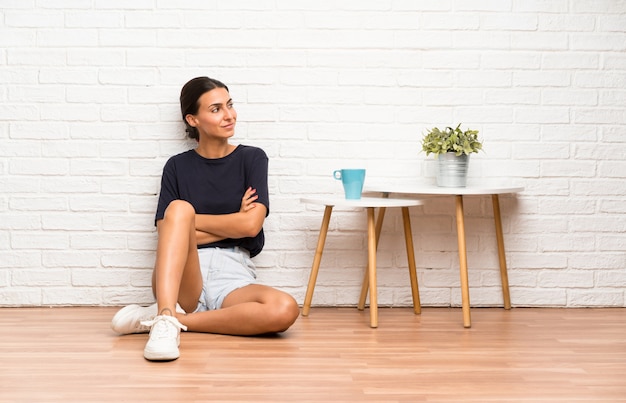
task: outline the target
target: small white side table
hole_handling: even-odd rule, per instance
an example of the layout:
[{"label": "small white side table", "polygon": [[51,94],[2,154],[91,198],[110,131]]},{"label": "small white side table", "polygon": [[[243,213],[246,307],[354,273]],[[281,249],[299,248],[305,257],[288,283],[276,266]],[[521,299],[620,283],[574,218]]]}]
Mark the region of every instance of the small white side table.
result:
[{"label": "small white side table", "polygon": [[464,327],[471,327],[469,287],[464,218],[463,201],[463,196],[474,195],[491,195],[494,214],[495,228],[497,241],[504,306],[507,310],[511,308],[507,269],[499,202],[499,194],[516,193],[523,191],[523,187],[486,186],[472,185],[461,188],[450,188],[427,185],[408,185],[386,185],[369,188],[365,191],[380,192],[385,196],[394,193],[408,195],[413,195],[417,197],[427,195],[454,196],[456,205],[456,216],[458,249],[460,268],[463,320]]},{"label": "small white side table", "polygon": [[[304,203],[324,205],[325,209],[315,254],[302,311],[302,316],[308,316],[322,256],[333,207],[364,208],[367,213],[368,243],[368,265],[359,303],[357,308],[363,311],[368,290],[370,297],[370,326],[375,329],[378,325],[377,286],[376,277],[376,252],[386,208],[400,207],[402,211],[405,239],[412,293],[415,314],[421,313],[417,280],[412,234],[408,207],[424,204],[421,200],[411,199],[376,198],[366,197],[356,200],[350,200],[340,197],[327,196],[325,197],[309,197],[300,199]],[[379,208],[378,220],[375,220],[375,208]]]}]

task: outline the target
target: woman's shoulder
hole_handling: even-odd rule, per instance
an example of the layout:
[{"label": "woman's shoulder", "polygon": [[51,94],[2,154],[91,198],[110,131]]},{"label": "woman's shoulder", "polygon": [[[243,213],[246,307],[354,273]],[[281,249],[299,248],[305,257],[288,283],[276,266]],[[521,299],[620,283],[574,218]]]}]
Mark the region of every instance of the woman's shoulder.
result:
[{"label": "woman's shoulder", "polygon": [[248,145],[240,144],[237,148],[236,150],[243,155],[247,157],[257,158],[261,157],[263,158],[267,158],[267,156],[265,152],[262,148]]},{"label": "woman's shoulder", "polygon": [[193,149],[189,149],[191,150],[184,151],[169,157],[165,165],[168,166],[183,164],[190,160],[194,158],[195,151]]}]

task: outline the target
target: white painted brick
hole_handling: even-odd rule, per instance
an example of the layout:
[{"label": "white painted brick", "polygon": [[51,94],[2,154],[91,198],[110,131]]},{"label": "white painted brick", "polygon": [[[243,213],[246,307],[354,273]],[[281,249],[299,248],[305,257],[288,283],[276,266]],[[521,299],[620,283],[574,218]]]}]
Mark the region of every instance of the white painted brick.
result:
[{"label": "white painted brick", "polygon": [[593,235],[575,234],[568,234],[568,236],[541,236],[538,241],[540,251],[544,252],[569,252],[592,251],[596,250],[596,243]]},{"label": "white painted brick", "polygon": [[42,149],[41,154],[45,157],[60,157],[69,158],[78,156],[96,158],[98,153],[98,150],[94,148],[92,144],[88,142],[74,141],[69,142],[67,141],[48,141],[42,144]]},{"label": "white painted brick", "polygon": [[92,250],[99,250],[110,249],[115,250],[124,249],[126,246],[126,236],[122,234],[105,234],[99,233],[95,234],[90,232],[85,233],[77,233],[70,236],[70,248],[77,250],[85,249]]},{"label": "white painted brick", "polygon": [[151,268],[136,270],[132,270],[130,274],[130,285],[135,287],[151,289],[152,267]]},{"label": "white painted brick", "polygon": [[433,13],[422,19],[422,23],[421,28],[427,30],[474,30],[478,29],[482,22],[483,26],[487,24],[481,19],[479,15],[470,13],[440,14],[438,13]]},{"label": "white painted brick", "polygon": [[597,269],[601,267],[607,270],[623,270],[626,266],[626,254],[622,253],[614,253],[616,254],[604,253],[598,255],[590,253],[578,254],[570,256],[570,267],[576,269],[581,269],[590,270]]},{"label": "white painted brick", "polygon": [[531,254],[521,253],[513,256],[509,256],[508,259],[511,267],[529,269],[562,269],[568,267],[568,257],[561,254],[555,253]]},{"label": "white painted brick", "polygon": [[127,93],[126,89],[120,88],[104,88],[94,91],[93,87],[82,86],[82,87],[73,86],[66,89],[66,98],[68,102],[77,103],[88,103],[107,104],[124,103],[127,98]]},{"label": "white painted brick", "polygon": [[619,130],[619,126],[603,126],[602,130],[602,134],[601,138],[605,141],[615,143],[626,142],[626,136],[623,136],[623,132]]},{"label": "white painted brick", "polygon": [[567,291],[563,289],[554,289],[542,288],[532,289],[525,287],[514,287],[510,290],[512,305],[516,307],[564,307],[568,305]]},{"label": "white painted brick", "polygon": [[569,38],[570,40],[570,47],[574,50],[582,50],[587,51],[591,50],[598,51],[598,50],[605,51],[615,51],[617,52],[626,50],[626,39],[623,34],[592,34],[589,33],[585,34],[571,34]]},{"label": "white painted brick", "polygon": [[67,104],[67,106],[63,105],[48,105],[44,110],[43,108],[40,113],[42,121],[59,121],[82,122],[94,122],[98,120],[98,107],[91,105],[87,105]]},{"label": "white painted brick", "polygon": [[70,231],[81,230],[95,230],[100,229],[101,223],[100,217],[88,214],[64,213],[49,213],[41,217],[42,227],[45,230],[66,230]]},{"label": "white painted brick", "polygon": [[41,189],[44,193],[53,192],[56,194],[61,193],[73,193],[77,192],[88,193],[95,193],[99,191],[100,185],[100,180],[93,178],[78,177],[70,178],[51,177],[42,182]]},{"label": "white painted brick", "polygon": [[610,54],[606,55],[603,59],[602,67],[605,69],[622,69],[622,70],[626,68],[626,56],[622,53],[617,53],[615,54]]},{"label": "white painted brick", "polygon": [[538,279],[540,272],[535,270],[523,270],[517,269],[513,270],[508,266],[508,274],[509,284],[510,288],[517,288],[532,287],[534,288],[538,286]]},{"label": "white painted brick", "polygon": [[611,288],[624,289],[626,286],[626,271],[622,268],[621,270],[613,271],[607,271],[599,273],[596,278],[596,285],[599,287]]},{"label": "white painted brick", "polygon": [[53,49],[7,49],[7,64],[12,65],[41,66],[42,64],[48,66],[64,66],[67,58],[67,53],[65,50]]},{"label": "white painted brick", "polygon": [[567,50],[568,48],[569,36],[563,32],[513,32],[510,37],[510,44],[514,49],[531,50],[542,50],[546,51]]},{"label": "white painted brick", "polygon": [[20,210],[27,211],[63,211],[67,210],[67,199],[63,197],[56,197],[52,196],[48,197],[11,197],[9,200],[9,206],[11,210],[20,211]]},{"label": "white painted brick", "polygon": [[462,71],[455,74],[455,81],[457,86],[462,87],[478,87],[482,88],[486,87],[491,88],[500,88],[504,87],[509,88],[512,84],[512,76],[510,72],[497,70],[487,71]]},{"label": "white painted brick", "polygon": [[97,288],[69,287],[46,287],[42,289],[42,304],[47,305],[102,305],[104,301],[102,297],[102,290]]},{"label": "white painted brick", "polygon": [[4,214],[0,214],[0,228],[6,229],[21,230],[36,230],[41,228],[41,218],[39,214],[32,214],[18,213],[6,214],[2,213]]},{"label": "white painted brick", "polygon": [[482,15],[481,18],[480,27],[487,30],[508,31],[533,31],[537,30],[538,24],[538,19],[537,15],[527,14],[516,14],[512,15],[507,13],[491,13]]},{"label": "white painted brick", "polygon": [[116,270],[102,270],[74,269],[71,273],[71,284],[76,287],[121,287],[130,283],[130,274],[128,271]]},{"label": "white painted brick", "polygon": [[[69,130],[67,124],[59,122],[20,122],[18,123],[11,124],[9,131],[11,139],[24,139],[41,140],[50,139],[54,140],[65,139],[69,138]],[[7,151],[11,145],[8,143],[0,153],[3,153]],[[34,156],[32,155],[26,155],[22,154],[22,156]],[[30,151],[35,151],[31,146]],[[16,146],[22,146],[19,142]]]},{"label": "white painted brick", "polygon": [[98,45],[98,34],[96,30],[92,29],[46,29],[37,31],[37,45],[43,47],[93,47]]},{"label": "white painted brick", "polygon": [[0,120],[12,120],[14,119],[19,121],[24,120],[31,121],[36,119],[35,117],[38,113],[36,107],[32,106],[22,106],[4,105],[0,105]]},{"label": "white painted brick", "polygon": [[128,210],[128,200],[127,196],[113,196],[101,195],[95,199],[93,196],[74,196],[69,198],[70,211],[81,212],[123,212]]},{"label": "white painted brick", "polygon": [[31,285],[24,287],[12,287],[8,289],[0,288],[0,305],[5,306],[40,306],[42,303],[42,294],[40,289]]},{"label": "white painted brick", "polygon": [[116,66],[123,65],[125,60],[125,55],[122,50],[101,48],[91,49],[87,48],[85,49],[69,49],[66,51],[67,55],[67,62],[68,66]]},{"label": "white painted brick", "polygon": [[538,281],[541,287],[566,288],[592,288],[594,285],[594,277],[593,273],[582,271],[545,271],[539,274]]},{"label": "white painted brick", "polygon": [[42,262],[44,267],[58,267],[67,268],[74,267],[83,268],[87,267],[92,268],[98,267],[98,255],[90,251],[89,252],[77,251],[71,251],[45,251],[42,255]]},{"label": "white painted brick", "polygon": [[154,303],[155,300],[151,290],[149,287],[127,288],[117,287],[119,288],[108,288],[102,291],[102,305],[121,306],[135,304],[148,305]]},{"label": "white painted brick", "polygon": [[21,270],[13,272],[11,281],[12,285],[21,287],[26,286],[53,286],[68,285],[70,282],[70,271],[66,269],[39,269],[35,270]]},{"label": "white painted brick", "polygon": [[41,252],[37,251],[8,251],[3,248],[0,252],[0,268],[7,269],[19,269],[19,270],[31,267],[39,267],[41,264]]},{"label": "white painted brick", "polygon": [[[580,144],[576,146],[575,153],[575,158],[586,159],[591,159],[606,162],[623,162],[623,156],[626,155],[626,144]],[[613,161],[618,160],[620,161]]]},{"label": "white painted brick", "polygon": [[604,91],[600,91],[600,95],[599,104],[603,106],[613,106],[618,107],[626,103],[626,91],[622,90],[608,90]]},{"label": "white painted brick", "polygon": [[56,159],[47,158],[44,164],[38,164],[35,160],[27,159],[14,159],[10,161],[9,168],[9,173],[16,175],[40,175],[44,176],[51,175],[63,175],[67,174],[69,170],[68,161],[64,159],[54,158]]},{"label": "white painted brick", "polygon": [[37,33],[33,30],[25,30],[17,28],[15,29],[7,29],[3,28],[3,34],[0,38],[0,46],[8,48],[9,47],[30,46],[34,46],[36,42],[36,35]]},{"label": "white painted brick", "polygon": [[44,11],[46,12],[31,12],[27,13],[19,12],[10,12],[4,12],[4,25],[8,27],[29,28],[60,28],[64,26],[64,14],[60,12]]},{"label": "white painted brick", "polygon": [[72,124],[69,128],[71,139],[85,139],[102,140],[100,139],[113,140],[128,138],[129,129],[127,124],[109,123],[103,123],[101,122],[97,125],[86,123],[81,123],[77,122]]},{"label": "white painted brick", "polygon": [[585,161],[580,161],[563,160],[559,161],[543,161],[541,164],[541,176],[553,177],[556,176],[561,177],[565,176],[576,177],[593,177],[596,173],[596,166],[595,162]]},{"label": "white painted brick", "polygon": [[572,215],[593,215],[596,210],[596,201],[585,198],[584,199],[566,198],[551,198],[545,197],[538,203],[539,210],[543,214],[557,215],[561,214]]},{"label": "white painted brick", "polygon": [[101,262],[103,267],[110,268],[135,269],[142,269],[154,267],[154,253],[148,252],[142,252],[138,251],[134,252],[119,252],[108,251],[101,253]]},{"label": "white painted brick", "polygon": [[155,178],[132,178],[122,181],[116,180],[112,178],[102,180],[102,193],[109,194],[121,194],[119,193],[138,195],[153,195],[157,193],[160,185],[160,178],[153,177]]},{"label": "white painted brick", "polygon": [[539,144],[530,144],[520,143],[515,145],[512,155],[516,159],[556,159],[560,160],[570,158],[570,145],[566,143],[544,143]]},{"label": "white painted brick", "polygon": [[580,290],[576,289],[568,290],[567,305],[571,307],[607,307],[624,306],[625,304],[623,290],[609,290],[597,288],[592,290]]},{"label": "white painted brick", "polygon": [[13,231],[10,237],[11,241],[10,242],[11,248],[16,250],[23,249],[37,249],[41,250],[60,249],[66,249],[69,245],[69,239],[68,234],[52,232],[39,233],[27,232],[29,233]]},{"label": "white painted brick", "polygon": [[7,270],[4,270],[0,271],[0,296],[2,293],[2,289],[5,287],[9,286],[10,282],[10,272]]},{"label": "white painted brick", "polygon": [[105,160],[83,159],[75,159],[71,161],[70,171],[71,171],[73,175],[100,176],[113,176],[126,174],[128,170],[128,162],[123,160]]},{"label": "white painted brick", "polygon": [[552,31],[556,32],[561,31],[571,31],[575,32],[584,31],[589,32],[594,30],[596,19],[590,15],[573,15],[571,14],[567,15],[564,13],[558,13],[560,14],[542,15],[539,16],[538,28],[544,31]]},{"label": "white painted brick", "polygon": [[46,2],[37,5],[43,9],[60,9],[64,10],[85,9],[90,9],[92,6],[91,2],[82,0],[62,0],[64,1],[52,2]]},{"label": "white painted brick", "polygon": [[[435,49],[437,50],[453,48],[453,43],[454,37],[452,32],[426,31],[408,31],[397,34],[394,40],[395,44],[400,48],[430,50]],[[380,44],[373,44],[373,47],[379,46]]]},{"label": "white painted brick", "polygon": [[599,212],[604,213],[618,213],[618,214],[626,212],[626,206],[623,202],[616,200],[608,200],[604,199],[599,202],[600,207],[599,208]]},{"label": "white painted brick", "polygon": [[154,225],[154,215],[150,214],[135,214],[131,216],[112,214],[108,214],[102,218],[102,226],[104,230],[111,231],[137,231],[151,229],[151,225]]},{"label": "white painted brick", "polygon": [[626,237],[620,234],[616,235],[602,235],[598,236],[598,249],[601,251],[622,251],[626,250]]},{"label": "white painted brick", "polygon": [[69,28],[84,28],[88,29],[97,28],[120,28],[128,22],[128,15],[122,15],[116,12],[90,11],[74,11],[65,13],[64,18],[65,26]]},{"label": "white painted brick", "polygon": [[542,103],[546,105],[579,105],[590,106],[598,104],[598,95],[596,91],[582,90],[575,91],[573,90],[568,90],[547,88],[542,91]]},{"label": "white painted brick", "polygon": [[595,109],[577,109],[573,111],[573,119],[574,123],[608,124],[623,124],[626,120],[626,116],[624,116],[623,110],[618,108],[610,109],[606,108],[601,110]]},{"label": "white painted brick", "polygon": [[623,195],[624,189],[624,184],[623,180],[598,180],[597,178],[594,180],[588,180],[578,179],[572,180],[571,189],[571,193],[574,195],[603,196],[616,196]]},{"label": "white painted brick", "polygon": [[547,1],[541,0],[527,0],[529,1],[517,2],[513,2],[513,11],[522,12],[536,12],[543,13],[543,15],[551,16],[553,14],[559,15],[564,14],[569,10],[568,3],[566,0]]}]

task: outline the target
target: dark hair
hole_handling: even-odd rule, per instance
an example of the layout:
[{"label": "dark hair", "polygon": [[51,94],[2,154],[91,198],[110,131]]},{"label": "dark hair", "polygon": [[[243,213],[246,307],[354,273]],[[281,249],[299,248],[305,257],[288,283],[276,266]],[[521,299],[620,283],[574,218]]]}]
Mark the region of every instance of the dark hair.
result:
[{"label": "dark hair", "polygon": [[224,88],[229,91],[227,86],[218,80],[207,77],[197,77],[187,82],[182,88],[180,96],[180,104],[183,121],[186,126],[186,131],[189,138],[199,140],[199,131],[188,123],[185,117],[189,114],[193,115],[197,114],[199,107],[199,99],[203,94],[216,88]]}]

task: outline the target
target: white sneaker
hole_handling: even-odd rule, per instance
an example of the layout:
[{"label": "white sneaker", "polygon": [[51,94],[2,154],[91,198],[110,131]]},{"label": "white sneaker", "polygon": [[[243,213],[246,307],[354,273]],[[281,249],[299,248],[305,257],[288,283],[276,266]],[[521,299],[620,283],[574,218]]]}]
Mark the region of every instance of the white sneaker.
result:
[{"label": "white sneaker", "polygon": [[141,322],[141,325],[150,327],[150,337],[144,349],[144,357],[149,360],[154,361],[165,361],[174,360],[179,357],[180,329],[187,330],[187,327],[181,324],[176,317],[164,315],[158,315],[153,320]]},{"label": "white sneaker", "polygon": [[[155,303],[149,306],[145,307],[135,304],[127,306],[119,310],[112,319],[111,328],[116,332],[120,334],[147,333],[150,331],[150,327],[141,324],[142,321],[149,321],[153,319],[157,316],[157,304]],[[177,303],[176,308],[176,313],[186,313]]]}]

